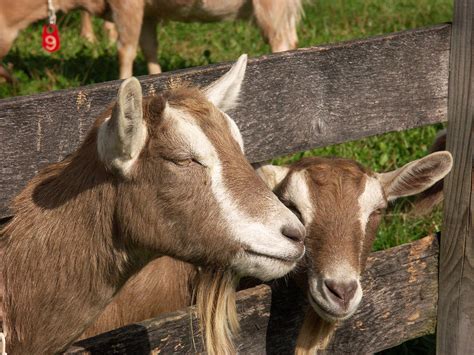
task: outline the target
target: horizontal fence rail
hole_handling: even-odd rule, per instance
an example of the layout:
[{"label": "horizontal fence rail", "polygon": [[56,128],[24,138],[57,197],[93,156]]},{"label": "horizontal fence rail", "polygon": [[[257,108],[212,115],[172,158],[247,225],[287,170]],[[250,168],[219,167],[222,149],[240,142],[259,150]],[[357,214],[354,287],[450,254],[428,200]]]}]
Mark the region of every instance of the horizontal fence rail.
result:
[{"label": "horizontal fence rail", "polygon": [[[446,24],[361,40],[270,55],[250,60],[241,99],[242,104],[232,114],[242,131],[248,156],[251,161],[262,161],[276,156],[392,131],[399,131],[446,120],[450,25]],[[70,90],[59,91],[24,97],[0,100],[0,218],[10,216],[9,201],[41,167],[61,159],[76,148],[87,132],[92,122],[116,96],[119,80]],[[205,85],[215,79],[229,68],[230,64],[220,64],[207,67],[190,69],[139,78],[146,94],[155,94],[169,85],[182,81]]]},{"label": "horizontal fence rail", "polygon": [[[410,339],[435,332],[438,282],[438,243],[436,237],[427,237],[418,241],[371,254],[362,281],[364,296],[362,303],[356,314],[338,329],[333,341],[328,348],[329,353],[371,353],[392,347]],[[237,301],[242,331],[236,343],[241,354],[292,354],[294,347],[297,333],[301,324],[307,303],[301,291],[290,282],[277,281],[272,287],[261,285],[254,288],[239,292]],[[68,350],[66,354],[118,354],[143,353],[164,354],[178,352],[186,353],[203,351],[203,345],[193,308],[186,311],[179,311],[150,320],[130,325],[120,329],[78,342]]]}]

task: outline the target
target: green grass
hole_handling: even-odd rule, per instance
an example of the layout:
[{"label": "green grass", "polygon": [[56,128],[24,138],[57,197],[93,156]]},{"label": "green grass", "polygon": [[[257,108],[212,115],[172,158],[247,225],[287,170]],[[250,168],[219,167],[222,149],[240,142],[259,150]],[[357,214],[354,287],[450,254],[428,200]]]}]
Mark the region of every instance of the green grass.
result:
[{"label": "green grass", "polygon": [[[44,21],[31,26],[21,34],[3,62],[11,66],[18,83],[12,86],[0,85],[0,98],[68,88],[116,79],[118,72],[117,52],[115,46],[109,44],[101,29],[101,20],[94,18],[94,27],[100,42],[93,46],[79,37],[79,17],[77,12],[58,17],[62,46],[59,52],[49,54],[41,49],[41,29]],[[312,0],[305,4],[305,16],[298,30],[300,48],[428,26],[450,21],[452,17],[452,0]],[[165,71],[226,61],[234,60],[242,53],[247,53],[251,56],[258,56],[269,52],[269,46],[262,41],[258,29],[249,22],[239,21],[213,24],[198,24],[168,23],[158,29],[160,45],[159,56],[162,67]],[[348,143],[313,150],[277,159],[278,164],[297,160],[304,156],[319,155],[331,155],[353,158],[377,171],[387,171],[425,155],[440,125],[436,125],[399,133],[392,133]],[[441,210],[436,210],[432,215],[422,219],[409,217],[411,199],[403,199],[392,206],[381,226],[374,249],[379,250],[414,240],[439,230],[441,222]],[[391,353],[433,353],[433,345],[415,341],[415,346],[399,348]],[[140,52],[134,66],[134,75],[146,75],[146,65]]]}]

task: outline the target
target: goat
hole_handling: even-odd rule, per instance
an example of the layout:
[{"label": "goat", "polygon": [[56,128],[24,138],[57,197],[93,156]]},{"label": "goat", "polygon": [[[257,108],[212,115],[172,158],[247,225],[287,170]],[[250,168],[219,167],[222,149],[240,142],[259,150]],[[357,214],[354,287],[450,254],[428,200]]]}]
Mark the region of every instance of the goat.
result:
[{"label": "goat", "polygon": [[307,295],[310,306],[297,339],[296,354],[309,354],[325,348],[339,322],[350,317],[358,308],[363,294],[360,282],[360,277],[365,268],[367,258],[371,250],[382,215],[389,202],[393,201],[400,197],[418,194],[442,179],[451,171],[452,159],[450,152],[437,152],[409,163],[398,169],[384,173],[375,173],[354,161],[340,158],[306,158],[288,167],[265,165],[258,168],[258,173],[274,191],[283,203],[297,214],[307,229],[307,237],[305,243],[307,251],[303,261],[302,274],[293,276]]},{"label": "goat", "polygon": [[[4,326],[9,354],[59,353],[81,335],[107,305],[131,276],[137,273],[151,261],[163,256],[170,256],[202,267],[210,272],[217,270],[225,274],[209,283],[208,287],[215,289],[215,280],[221,280],[218,289],[223,296],[214,299],[232,304],[233,285],[239,277],[249,275],[265,280],[282,276],[292,270],[304,254],[305,227],[277,198],[258,177],[244,156],[242,138],[235,122],[224,112],[235,106],[245,73],[247,58],[244,54],[225,75],[203,90],[191,87],[180,87],[164,91],[157,96],[143,98],[140,83],[133,77],[120,84],[116,102],[97,119],[80,147],[61,162],[47,166],[32,179],[12,203],[14,218],[1,230],[0,241],[4,246],[3,272],[4,286]],[[214,313],[210,317],[220,329],[206,328],[207,347],[210,352],[228,353],[232,347],[226,332],[236,328],[236,323]],[[208,309],[204,301],[200,309]]]},{"label": "goat", "polygon": [[[126,1],[114,0],[53,0],[56,9],[65,12],[78,8],[85,9],[88,13],[100,16],[109,20],[113,19],[118,33],[118,53],[120,65],[120,78],[129,78],[132,74],[133,64],[139,43],[143,51],[150,74],[156,74],[162,71],[157,59],[158,44],[156,34],[156,27],[159,22],[171,20],[189,22],[194,21],[211,22],[241,18],[248,18],[253,15],[264,36],[268,41],[273,52],[286,51],[297,47],[297,38],[296,27],[302,15],[302,0],[282,0],[277,2],[270,0],[236,0],[226,1],[214,0],[208,1],[184,0],[153,0],[149,1],[137,0]],[[19,32],[35,21],[46,18],[48,11],[46,0],[17,0],[13,2],[6,0],[0,0],[0,60],[7,54]],[[87,15],[82,17],[82,35],[93,39],[92,26]],[[12,80],[4,68],[0,74],[10,80]]]}]

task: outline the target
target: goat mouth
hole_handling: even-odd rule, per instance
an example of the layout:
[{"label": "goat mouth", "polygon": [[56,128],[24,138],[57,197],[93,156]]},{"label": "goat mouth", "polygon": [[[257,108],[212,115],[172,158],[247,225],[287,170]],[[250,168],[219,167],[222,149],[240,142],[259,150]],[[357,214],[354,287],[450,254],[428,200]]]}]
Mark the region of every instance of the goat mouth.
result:
[{"label": "goat mouth", "polygon": [[247,254],[263,258],[274,260],[284,263],[289,265],[294,263],[298,261],[300,259],[295,258],[291,258],[287,257],[288,258],[283,257],[265,254],[251,250],[246,249],[245,251]]},{"label": "goat mouth", "polygon": [[349,318],[352,314],[351,312],[347,313],[342,313],[342,314],[334,312],[318,302],[311,293],[312,292],[308,292],[308,296],[309,302],[311,306],[316,312],[316,313],[324,319],[328,321],[334,322],[342,320]]}]

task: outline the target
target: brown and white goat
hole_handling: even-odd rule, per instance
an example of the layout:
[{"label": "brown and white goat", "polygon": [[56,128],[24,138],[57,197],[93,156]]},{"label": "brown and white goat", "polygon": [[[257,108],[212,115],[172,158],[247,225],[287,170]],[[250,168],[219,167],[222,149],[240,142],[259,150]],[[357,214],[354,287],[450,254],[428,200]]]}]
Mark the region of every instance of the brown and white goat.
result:
[{"label": "brown and white goat", "polygon": [[360,279],[373,244],[382,215],[389,202],[403,196],[410,196],[424,191],[448,174],[452,166],[452,158],[450,152],[437,152],[410,163],[396,170],[385,173],[374,173],[352,160],[337,158],[306,158],[288,167],[267,165],[259,168],[258,173],[274,191],[281,201],[297,214],[307,229],[307,237],[305,241],[307,251],[303,263],[303,274],[295,276],[306,293],[311,306],[307,313],[297,341],[296,354],[312,353],[326,346],[338,322],[351,316],[357,309],[362,298]]},{"label": "brown and white goat", "polygon": [[[246,59],[244,54],[229,72],[202,91],[196,88],[182,87],[162,92],[158,96],[142,98],[142,89],[137,79],[131,78],[121,84],[115,104],[100,116],[78,150],[61,162],[48,166],[30,181],[12,204],[14,216],[1,232],[1,242],[5,243],[3,260],[5,329],[9,354],[59,353],[81,335],[113,298],[129,278],[154,259],[167,255],[197,265],[229,271],[223,282],[247,275],[263,279],[279,277],[291,271],[304,253],[304,227],[257,176],[243,154],[242,139],[235,122],[224,112],[235,105],[245,73]],[[227,334],[218,333],[212,346],[219,349],[219,340]],[[232,290],[227,288],[227,293],[231,299]]]},{"label": "brown and white goat", "polygon": [[[273,52],[295,49],[297,45],[297,35],[296,28],[302,14],[302,0],[231,0],[227,1],[215,0],[200,1],[196,0],[131,0],[127,1],[115,0],[53,0],[53,4],[57,10],[65,12],[77,8],[85,9],[88,13],[100,16],[113,21],[118,33],[118,53],[120,65],[120,78],[129,78],[132,74],[133,65],[139,43],[143,51],[150,74],[161,73],[161,68],[157,60],[158,43],[156,33],[157,24],[168,20],[188,22],[196,21],[203,22],[212,22],[254,17],[265,39],[269,42]],[[19,32],[33,22],[47,17],[47,0],[0,0],[0,60],[7,54]],[[91,19],[86,15],[82,20],[83,27],[81,32],[85,37],[93,38]],[[0,75],[10,78],[8,73],[2,68]]]}]

